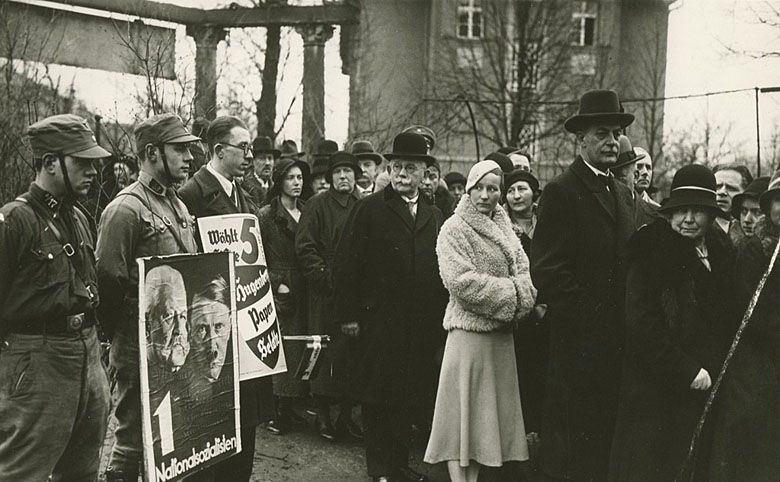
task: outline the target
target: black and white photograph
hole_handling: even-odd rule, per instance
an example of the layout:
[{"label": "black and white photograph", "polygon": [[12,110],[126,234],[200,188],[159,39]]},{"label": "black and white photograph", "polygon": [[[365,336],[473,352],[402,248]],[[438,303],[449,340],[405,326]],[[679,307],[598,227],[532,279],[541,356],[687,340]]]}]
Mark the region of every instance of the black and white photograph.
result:
[{"label": "black and white photograph", "polygon": [[0,481],[197,482],[447,482],[780,482],[780,0],[0,0]]}]

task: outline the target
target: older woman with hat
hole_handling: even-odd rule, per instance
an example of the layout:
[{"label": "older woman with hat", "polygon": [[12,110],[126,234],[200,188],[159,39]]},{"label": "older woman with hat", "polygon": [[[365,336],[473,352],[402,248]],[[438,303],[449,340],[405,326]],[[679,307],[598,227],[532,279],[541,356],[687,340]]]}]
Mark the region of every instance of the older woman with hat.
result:
[{"label": "older woman with hat", "polygon": [[500,466],[509,461],[523,461],[529,459],[519,392],[512,329],[534,306],[536,291],[530,279],[528,259],[512,229],[510,218],[499,204],[503,183],[502,170],[496,162],[488,160],[477,163],[470,171],[466,187],[467,194],[462,197],[452,217],[443,226],[436,245],[442,279],[450,295],[443,323],[448,333],[441,370],[432,431],[424,461],[431,463],[447,462],[451,480],[476,482],[481,466]]},{"label": "older woman with hat", "polygon": [[[729,294],[733,288],[734,254],[727,236],[711,225],[719,211],[715,193],[715,176],[703,165],[686,165],[677,172],[672,183],[670,196],[660,210],[665,217],[641,228],[632,238],[629,244],[626,296],[626,345],[618,417],[611,455],[609,481],[675,481],[686,456],[691,438],[736,327],[737,305]],[[705,436],[697,457],[697,462],[706,463],[708,440]],[[697,466],[697,481],[702,474]]]},{"label": "older woman with hat", "polygon": [[[780,403],[780,283],[780,268],[776,263],[767,279],[723,380],[720,411],[715,423],[711,464],[709,478],[714,481],[751,481],[780,480],[780,418],[776,415]],[[753,237],[749,235],[739,247],[737,278],[743,306],[753,297],[759,283],[767,269],[780,237],[780,171],[773,175],[767,190],[759,196],[760,208],[765,218],[757,224]]]},{"label": "older woman with hat", "polygon": [[[286,335],[309,335],[306,308],[306,288],[302,270],[295,252],[295,238],[304,203],[301,199],[310,197],[309,166],[305,161],[289,158],[283,158],[275,163],[272,176],[273,184],[267,195],[269,203],[259,211],[259,218],[264,250],[270,278],[272,291],[282,332]],[[292,371],[273,376],[273,390],[277,400],[276,416],[266,427],[274,434],[284,434],[293,422],[303,422],[302,418],[295,413],[292,406],[294,401],[308,396],[308,384],[298,379]],[[298,360],[302,355],[303,346],[299,343],[284,343],[284,349],[288,360]]]}]

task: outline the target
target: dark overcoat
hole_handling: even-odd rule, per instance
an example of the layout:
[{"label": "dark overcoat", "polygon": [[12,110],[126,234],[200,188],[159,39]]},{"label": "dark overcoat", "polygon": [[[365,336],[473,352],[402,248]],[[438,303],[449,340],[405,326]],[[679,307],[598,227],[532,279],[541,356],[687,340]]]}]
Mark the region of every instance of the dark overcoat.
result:
[{"label": "dark overcoat", "polygon": [[[689,445],[709,392],[691,389],[690,385],[703,367],[714,383],[736,326],[738,302],[733,294],[734,252],[728,237],[719,229],[711,227],[705,237],[711,271],[699,260],[693,241],[675,232],[665,219],[659,219],[637,231],[631,240],[626,289],[626,342],[619,411],[611,456],[609,481],[675,481],[687,454]],[[710,437],[706,435],[701,441],[697,461],[706,462]],[[698,469],[696,480],[707,480]]]},{"label": "dark overcoat", "polygon": [[[256,207],[239,186],[237,192],[240,208],[235,205],[225,192],[218,180],[204,165],[178,190],[179,195],[191,214],[197,218],[220,215],[244,213],[256,214]],[[241,382],[240,389],[241,422],[243,426],[255,425],[268,420],[274,416],[274,405],[272,383],[270,378],[266,377]],[[202,250],[202,246],[198,235],[197,240],[198,247]]]},{"label": "dark overcoat", "polygon": [[[308,321],[306,285],[302,270],[295,251],[295,240],[298,224],[284,207],[278,196],[260,210],[259,216],[263,245],[280,326],[283,335],[309,335]],[[289,372],[273,376],[274,392],[277,396],[294,397],[302,397],[308,394],[308,384],[295,377],[295,370],[304,350],[304,342],[284,342],[284,348]],[[280,294],[279,289],[282,284],[288,288],[289,292]],[[298,200],[298,207],[302,212],[305,208],[302,202]]]},{"label": "dark overcoat", "polygon": [[256,206],[261,207],[271,200],[267,200],[267,194],[271,186],[271,182],[269,181],[267,186],[262,183],[254,172],[251,172],[245,176],[241,184],[243,188],[252,200],[252,201]]},{"label": "dark overcoat", "polygon": [[566,171],[547,184],[539,202],[538,218],[531,248],[531,277],[538,290],[538,302],[549,306],[545,317],[550,329],[549,363],[543,411],[540,458],[542,468],[548,475],[562,479],[602,481],[606,479],[618,399],[623,343],[623,315],[625,271],[622,259],[627,241],[636,228],[634,206],[629,188],[615,181],[610,192],[579,156]]},{"label": "dark overcoat", "polygon": [[335,251],[349,213],[360,197],[356,190],[349,194],[341,194],[332,189],[318,194],[308,200],[306,211],[301,215],[295,242],[296,253],[307,284],[308,308],[308,321],[311,334],[331,336],[331,343],[321,356],[321,367],[316,378],[311,380],[310,385],[313,394],[327,397],[338,398],[343,397],[348,387],[349,366],[351,362],[351,344],[341,333],[340,328],[333,322],[333,299],[334,295],[332,273]]},{"label": "dark overcoat", "polygon": [[335,287],[339,294],[335,307],[335,319],[338,324],[357,322],[361,328],[357,343],[358,349],[353,374],[352,393],[359,402],[386,403],[416,406],[432,396],[437,377],[435,352],[444,335],[442,322],[448,296],[440,278],[436,250],[436,241],[442,222],[441,211],[425,202],[418,202],[416,218],[412,217],[406,204],[391,186],[366,197],[357,204],[346,225],[336,258]]},{"label": "dark overcoat", "polygon": [[[719,482],[736,481],[756,482],[780,479],[780,417],[777,412],[780,405],[780,294],[780,263],[777,263],[768,277],[751,318],[731,361],[721,389],[721,409],[715,423],[710,474],[710,480]],[[758,225],[755,236],[748,237],[739,249],[737,270],[745,307],[754,293],[760,280],[768,266],[769,261],[778,241],[779,230],[770,224],[765,224],[766,219]]]}]

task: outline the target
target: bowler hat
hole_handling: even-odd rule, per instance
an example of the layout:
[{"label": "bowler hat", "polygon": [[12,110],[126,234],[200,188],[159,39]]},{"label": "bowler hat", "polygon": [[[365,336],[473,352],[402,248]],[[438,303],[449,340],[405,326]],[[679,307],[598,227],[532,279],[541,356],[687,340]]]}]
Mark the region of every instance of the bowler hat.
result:
[{"label": "bowler hat", "polygon": [[610,167],[611,170],[615,170],[632,164],[646,157],[646,155],[638,153],[633,147],[629,138],[624,135],[620,135],[618,139],[619,145],[619,152],[617,161],[614,165]]},{"label": "bowler hat", "polygon": [[504,183],[507,189],[515,183],[519,181],[523,181],[527,182],[529,186],[535,194],[539,191],[539,182],[537,178],[530,172],[523,169],[516,169],[511,172],[505,175]]},{"label": "bowler hat", "polygon": [[270,200],[280,195],[284,178],[289,171],[294,167],[300,167],[303,177],[303,181],[301,199],[308,199],[311,193],[310,178],[310,169],[308,163],[299,159],[287,158],[283,158],[274,163],[272,174],[272,185],[268,190],[266,198]]},{"label": "bowler hat", "polygon": [[466,178],[459,172],[454,171],[444,175],[444,179],[448,187],[451,187],[457,184],[461,184],[465,187],[466,182]]},{"label": "bowler hat", "polygon": [[378,166],[383,160],[381,154],[377,153],[370,142],[365,140],[357,140],[352,145],[351,153],[359,160],[373,160]]},{"label": "bowler hat", "polygon": [[93,133],[84,118],[71,114],[63,114],[48,117],[29,126],[26,132],[35,157],[40,158],[49,153],[53,154],[58,153],[64,156],[68,155],[79,158],[96,159],[108,157],[112,155],[97,144]]},{"label": "bowler hat", "polygon": [[696,164],[692,164],[681,167],[674,176],[671,187],[671,193],[659,210],[663,212],[670,212],[679,208],[693,206],[707,208],[715,212],[720,212],[716,199],[716,183],[714,175],[710,169],[705,166]]},{"label": "bowler hat", "polygon": [[420,160],[425,162],[427,166],[431,166],[435,162],[435,158],[428,154],[428,149],[424,136],[414,132],[402,132],[395,137],[393,143],[393,151],[384,155],[388,160],[401,159],[416,160]]},{"label": "bowler hat", "polygon": [[254,154],[272,154],[274,159],[278,159],[282,152],[274,147],[273,142],[270,137],[264,136],[259,136],[254,139],[252,145]]},{"label": "bowler hat", "polygon": [[324,158],[329,159],[331,155],[339,151],[338,144],[332,140],[324,139],[320,141],[315,150],[311,155],[313,159]]},{"label": "bowler hat", "polygon": [[766,191],[761,194],[759,199],[761,209],[763,213],[768,215],[770,206],[772,201],[780,196],[780,169],[773,174]]},{"label": "bowler hat", "polygon": [[299,152],[298,147],[295,141],[291,140],[284,140],[281,145],[281,149],[280,158],[288,158],[301,159],[305,154],[305,152]]},{"label": "bowler hat", "polygon": [[579,102],[579,108],[577,114],[570,117],[565,121],[564,126],[567,131],[574,133],[582,130],[587,127],[598,123],[603,124],[613,124],[622,127],[626,127],[635,121],[633,114],[623,112],[617,93],[610,90],[591,90],[583,94]]},{"label": "bowler hat", "polygon": [[508,174],[514,170],[514,166],[510,158],[505,154],[496,151],[489,154],[485,157],[485,160],[491,160],[496,162],[500,167],[504,174]]},{"label": "bowler hat", "polygon": [[434,148],[436,139],[435,133],[429,127],[421,125],[413,125],[404,129],[402,132],[407,133],[415,133],[423,136],[427,140],[428,148],[428,152]]},{"label": "bowler hat", "polygon": [[330,156],[328,160],[327,178],[328,182],[332,182],[332,176],[335,169],[339,167],[349,167],[354,171],[356,179],[362,175],[362,170],[359,165],[355,156],[349,152],[343,151],[337,151]]},{"label": "bowler hat", "polygon": [[762,193],[764,193],[768,188],[770,180],[770,176],[763,176],[752,181],[743,192],[734,196],[732,202],[731,215],[735,218],[739,218],[740,213],[743,201],[747,198],[758,201]]},{"label": "bowler hat", "polygon": [[180,117],[171,113],[164,113],[155,115],[147,119],[135,128],[136,147],[141,152],[147,144],[172,144],[187,143],[201,140],[200,138],[189,133],[185,127]]}]

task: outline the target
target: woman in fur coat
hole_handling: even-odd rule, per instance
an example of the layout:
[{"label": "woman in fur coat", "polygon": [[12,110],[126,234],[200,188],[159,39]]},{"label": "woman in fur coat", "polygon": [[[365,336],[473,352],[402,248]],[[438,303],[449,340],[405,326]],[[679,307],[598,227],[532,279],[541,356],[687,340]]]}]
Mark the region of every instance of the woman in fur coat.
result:
[{"label": "woman in fur coat", "polygon": [[456,208],[453,216],[444,223],[438,239],[437,251],[441,276],[450,296],[443,323],[448,333],[441,371],[431,434],[425,456],[426,463],[447,462],[451,479],[455,481],[477,481],[480,465],[498,467],[509,461],[523,461],[529,458],[520,400],[512,329],[534,306],[536,291],[530,279],[528,259],[512,229],[508,214],[498,203],[501,196],[502,174],[499,166],[493,161],[481,161],[474,166],[468,176],[466,191]]},{"label": "woman in fur coat", "polygon": [[[611,452],[609,481],[637,481],[670,482],[676,480],[686,458],[692,436],[736,328],[738,305],[730,294],[733,289],[734,255],[730,240],[713,223],[717,210],[714,175],[704,165],[688,165],[680,169],[673,179],[671,195],[660,210],[668,219],[659,219],[641,228],[630,240],[626,292],[626,342],[617,423]],[[706,480],[706,461],[710,439],[706,428],[697,453],[696,480]]]}]

